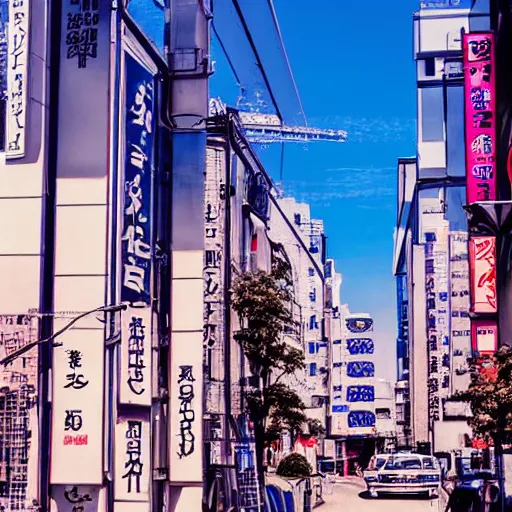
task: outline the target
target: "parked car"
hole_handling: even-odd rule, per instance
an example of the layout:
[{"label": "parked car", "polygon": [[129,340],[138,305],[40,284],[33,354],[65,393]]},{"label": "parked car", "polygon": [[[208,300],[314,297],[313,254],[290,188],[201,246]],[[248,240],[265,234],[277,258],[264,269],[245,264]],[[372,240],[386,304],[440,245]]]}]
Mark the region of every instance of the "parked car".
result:
[{"label": "parked car", "polygon": [[364,479],[371,497],[376,497],[380,494],[398,494],[407,493],[424,494],[430,497],[438,495],[441,482],[441,472],[439,462],[435,457],[409,452],[398,452],[400,453],[380,454],[372,457],[368,467],[364,474]]}]

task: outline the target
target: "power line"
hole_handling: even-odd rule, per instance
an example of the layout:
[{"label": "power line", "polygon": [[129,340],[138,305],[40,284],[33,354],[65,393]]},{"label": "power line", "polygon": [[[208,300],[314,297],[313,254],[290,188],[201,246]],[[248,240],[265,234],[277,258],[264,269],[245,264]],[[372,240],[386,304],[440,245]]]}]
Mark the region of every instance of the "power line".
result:
[{"label": "power line", "polygon": [[83,313],[74,318],[58,331],[52,335],[44,339],[34,341],[22,347],[0,360],[0,364],[5,366],[37,345],[49,342],[55,339],[66,331],[79,320],[93,313],[100,312],[115,312],[128,309],[126,304],[118,304],[120,305],[102,306]]},{"label": "power line", "polygon": [[274,26],[278,35],[279,41],[286,63],[299,104],[304,121],[305,125],[308,126],[308,125],[299,91],[295,80],[284,42],[280,28],[275,7],[272,0],[267,0],[267,3],[271,12]]},{"label": "power line", "polygon": [[214,22],[212,22],[212,28],[215,35],[227,60],[227,61],[234,76],[238,86],[241,86],[241,82],[233,63],[221,38],[216,29]]},{"label": "power line", "polygon": [[256,59],[258,68],[259,68],[272,102],[277,115],[282,120],[284,120],[282,116],[268,78],[266,73],[261,59],[250,31],[244,16],[238,0],[231,0],[237,13],[250,46],[253,52]]}]

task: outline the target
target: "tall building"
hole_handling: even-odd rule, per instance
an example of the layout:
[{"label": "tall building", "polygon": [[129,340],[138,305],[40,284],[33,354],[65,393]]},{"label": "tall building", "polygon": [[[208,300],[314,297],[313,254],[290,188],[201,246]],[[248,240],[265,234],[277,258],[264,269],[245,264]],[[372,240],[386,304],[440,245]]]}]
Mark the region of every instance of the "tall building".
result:
[{"label": "tall building", "polygon": [[401,439],[409,444],[429,442],[435,452],[464,446],[465,436],[469,432],[465,411],[455,412],[449,398],[457,391],[465,389],[468,383],[467,359],[471,354],[467,228],[466,214],[463,207],[466,203],[466,186],[464,65],[462,47],[463,33],[483,31],[490,29],[489,0],[463,1],[425,1],[414,15],[414,43],[418,100],[417,157],[413,159],[400,159],[398,163],[398,192],[397,225],[395,237],[394,272],[397,279],[398,325],[397,351],[399,384],[396,391],[400,398]]},{"label": "tall building", "polygon": [[[336,460],[339,471],[346,475],[354,461],[360,461],[364,467],[375,450],[377,437],[375,401],[375,346],[373,336],[373,320],[369,314],[351,314],[347,304],[333,307],[330,342],[331,349],[330,368],[330,416],[328,436],[335,441]],[[333,296],[333,306],[340,299]],[[333,286],[333,294],[337,287],[339,293],[339,286]],[[333,276],[336,276],[332,267]]]},{"label": "tall building", "polygon": [[[51,3],[25,1],[0,3],[0,176],[2,223],[0,262],[4,293],[0,299],[0,418],[1,440],[0,471],[0,504],[11,510],[63,510],[86,503],[97,510],[150,510],[161,510],[165,502],[175,511],[201,508],[203,471],[202,414],[203,326],[204,181],[208,103],[209,46],[210,2],[171,2],[172,20],[161,2],[116,4],[94,0]],[[26,344],[44,340],[26,352]]]}]

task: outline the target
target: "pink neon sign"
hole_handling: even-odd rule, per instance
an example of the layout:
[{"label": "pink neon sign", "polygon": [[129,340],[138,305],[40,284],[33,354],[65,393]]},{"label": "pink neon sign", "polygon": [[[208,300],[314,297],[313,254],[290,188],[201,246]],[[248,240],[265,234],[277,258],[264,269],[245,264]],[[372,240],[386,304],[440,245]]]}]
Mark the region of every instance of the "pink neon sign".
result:
[{"label": "pink neon sign", "polygon": [[496,200],[496,168],[495,157],[496,151],[495,96],[494,33],[469,33],[463,34],[465,97],[466,168],[467,190],[467,203]]}]

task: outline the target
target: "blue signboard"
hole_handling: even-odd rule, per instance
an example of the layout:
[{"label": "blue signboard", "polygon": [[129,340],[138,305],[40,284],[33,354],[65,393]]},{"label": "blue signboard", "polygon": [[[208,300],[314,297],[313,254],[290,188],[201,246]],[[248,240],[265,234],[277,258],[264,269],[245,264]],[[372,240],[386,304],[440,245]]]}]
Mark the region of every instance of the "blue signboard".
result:
[{"label": "blue signboard", "polygon": [[135,22],[144,34],[153,44],[164,57],[165,55],[164,46],[165,48],[165,14],[164,10],[165,6],[164,0],[126,0],[126,9],[130,16]]},{"label": "blue signboard", "polygon": [[373,362],[363,361],[357,361],[353,362],[349,362],[347,365],[347,376],[355,378],[374,377],[375,373],[375,367]]},{"label": "blue signboard", "polygon": [[348,424],[349,428],[371,427],[375,426],[376,421],[374,413],[367,411],[351,411],[348,416]]},{"label": "blue signboard", "polygon": [[465,9],[470,9],[472,6],[473,0],[421,0],[420,5],[420,9],[452,9],[456,8]]},{"label": "blue signboard", "polygon": [[368,338],[348,338],[347,341],[347,349],[351,355],[366,354],[374,354],[374,343],[372,339]]},{"label": "blue signboard", "polygon": [[153,120],[154,104],[153,75],[126,52],[126,60],[125,143],[123,221],[122,234],[122,269],[121,300],[137,305],[150,304],[151,286],[151,271],[152,251],[151,247],[152,185],[152,161],[154,124]]},{"label": "blue signboard", "polygon": [[374,386],[349,386],[347,389],[347,402],[373,402],[375,399],[375,395]]},{"label": "blue signboard", "polygon": [[373,320],[370,318],[349,318],[345,321],[347,329],[351,332],[356,333],[361,333],[366,332],[371,330],[373,326]]},{"label": "blue signboard", "polygon": [[335,413],[343,413],[348,412],[348,406],[346,405],[333,405],[332,408],[332,412]]}]

